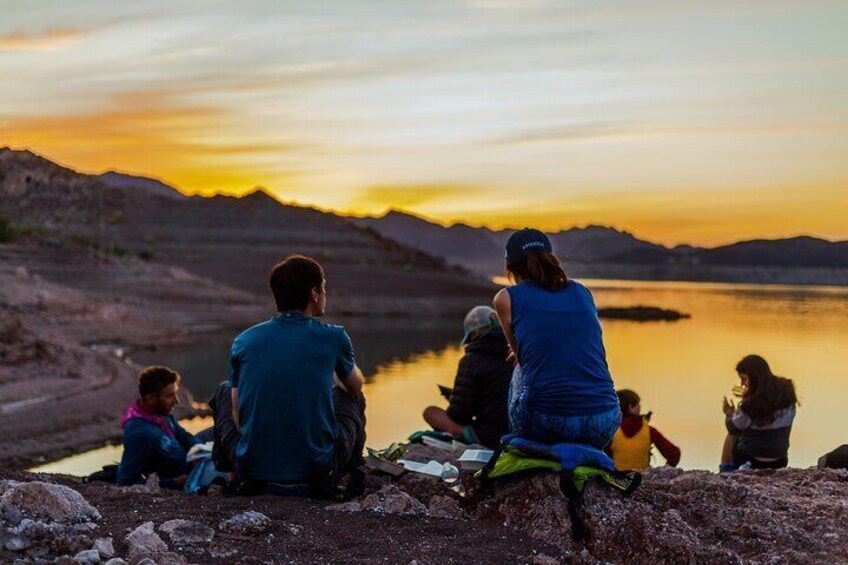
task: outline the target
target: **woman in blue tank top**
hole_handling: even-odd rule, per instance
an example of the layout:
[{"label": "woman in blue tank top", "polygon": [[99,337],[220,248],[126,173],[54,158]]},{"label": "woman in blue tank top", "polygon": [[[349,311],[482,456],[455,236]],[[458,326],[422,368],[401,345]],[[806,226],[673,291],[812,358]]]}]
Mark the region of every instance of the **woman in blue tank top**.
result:
[{"label": "woman in blue tank top", "polygon": [[568,278],[553,253],[550,240],[541,231],[526,228],[513,234],[506,244],[506,272],[516,284],[500,291],[495,297],[494,304],[517,365],[510,400],[510,431],[523,437],[546,443],[580,443],[603,449],[608,445],[619,425],[621,414],[613,382],[607,366],[600,324],[592,295],[584,286]]}]

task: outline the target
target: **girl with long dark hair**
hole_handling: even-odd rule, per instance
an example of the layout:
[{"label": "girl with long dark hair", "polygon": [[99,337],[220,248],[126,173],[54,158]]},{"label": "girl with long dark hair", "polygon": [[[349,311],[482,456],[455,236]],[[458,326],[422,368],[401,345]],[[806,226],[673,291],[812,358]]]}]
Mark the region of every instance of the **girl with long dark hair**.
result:
[{"label": "girl with long dark hair", "polygon": [[789,440],[798,402],[793,382],[789,379],[774,375],[766,360],[757,355],[748,355],[737,364],[736,369],[741,382],[740,403],[736,406],[725,398],[723,405],[728,433],[723,450],[721,471],[732,471],[746,464],[753,468],[782,468],[788,465]]},{"label": "girl with long dark hair", "polygon": [[541,231],[526,228],[513,234],[506,244],[506,268],[508,276],[515,284],[500,291],[494,299],[494,304],[512,352],[511,356],[518,364],[510,396],[509,414],[511,431],[525,438],[551,444],[569,442],[587,444],[603,450],[610,442],[620,423],[621,415],[612,379],[606,361],[601,329],[592,295],[584,286],[568,278],[553,252],[550,240]]}]

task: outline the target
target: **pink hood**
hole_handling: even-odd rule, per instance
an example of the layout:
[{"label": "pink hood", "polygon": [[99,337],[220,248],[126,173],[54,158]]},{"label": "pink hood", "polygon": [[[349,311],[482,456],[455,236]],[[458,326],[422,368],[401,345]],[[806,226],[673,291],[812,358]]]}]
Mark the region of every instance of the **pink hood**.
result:
[{"label": "pink hood", "polygon": [[140,404],[140,400],[137,399],[127,408],[121,422],[122,429],[128,421],[134,418],[138,418],[155,423],[162,429],[167,436],[174,438],[175,436],[173,429],[167,425],[164,417],[149,412],[143,409]]}]

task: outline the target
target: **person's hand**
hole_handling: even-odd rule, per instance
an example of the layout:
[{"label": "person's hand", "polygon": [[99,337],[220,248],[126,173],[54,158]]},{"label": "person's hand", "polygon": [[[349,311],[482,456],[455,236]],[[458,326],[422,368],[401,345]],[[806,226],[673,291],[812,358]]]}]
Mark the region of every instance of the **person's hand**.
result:
[{"label": "person's hand", "polygon": [[731,403],[725,396],[723,399],[723,404],[722,408],[724,413],[727,417],[732,417],[736,410],[736,408],[732,401]]},{"label": "person's hand", "polygon": [[513,364],[513,365],[517,365],[517,358],[515,354],[511,349],[506,359],[507,362]]}]

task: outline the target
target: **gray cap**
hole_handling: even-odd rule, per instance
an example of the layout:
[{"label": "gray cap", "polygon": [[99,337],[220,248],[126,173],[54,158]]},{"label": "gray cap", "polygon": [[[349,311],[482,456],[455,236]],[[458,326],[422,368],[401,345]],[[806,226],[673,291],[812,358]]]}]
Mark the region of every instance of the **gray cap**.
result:
[{"label": "gray cap", "polygon": [[464,320],[464,336],[461,343],[463,345],[466,343],[472,334],[481,330],[495,328],[500,326],[499,320],[494,309],[490,307],[481,305],[473,308],[469,311]]}]

